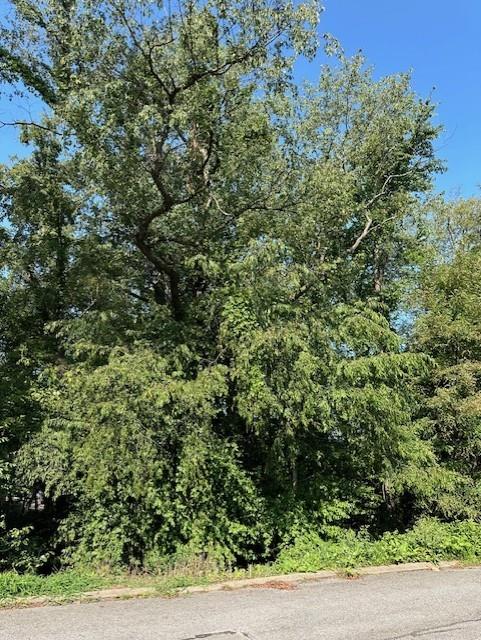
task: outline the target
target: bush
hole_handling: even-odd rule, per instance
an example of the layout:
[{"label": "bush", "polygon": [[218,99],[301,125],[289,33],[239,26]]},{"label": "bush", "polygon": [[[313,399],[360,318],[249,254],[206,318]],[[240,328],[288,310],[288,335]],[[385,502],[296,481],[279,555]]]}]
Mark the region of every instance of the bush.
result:
[{"label": "bush", "polygon": [[20,572],[33,572],[37,571],[46,565],[51,555],[51,553],[45,551],[44,546],[37,536],[34,535],[32,526],[26,526],[19,528],[7,528],[4,518],[0,517],[0,570],[11,569]]},{"label": "bush", "polygon": [[424,561],[437,562],[445,560],[478,561],[481,557],[481,524],[473,521],[442,523],[435,519],[426,518],[419,521],[411,530],[404,533],[387,533],[378,539],[371,538],[367,533],[341,529],[333,530],[328,538],[316,532],[307,532],[297,537],[293,544],[282,548],[276,562],[276,568],[282,571],[312,571],[336,568],[351,568],[364,566]]}]

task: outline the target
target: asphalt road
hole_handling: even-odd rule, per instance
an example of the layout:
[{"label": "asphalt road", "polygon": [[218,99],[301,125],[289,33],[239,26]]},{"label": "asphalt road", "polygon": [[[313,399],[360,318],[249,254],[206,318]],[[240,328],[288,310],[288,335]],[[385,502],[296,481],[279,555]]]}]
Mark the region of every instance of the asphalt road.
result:
[{"label": "asphalt road", "polygon": [[207,640],[417,640],[479,640],[481,636],[481,568],[432,572],[426,571],[363,577],[355,580],[332,579],[300,584],[293,591],[261,588],[198,594],[170,599],[155,598],[0,611],[0,640],[187,640],[203,638]]}]

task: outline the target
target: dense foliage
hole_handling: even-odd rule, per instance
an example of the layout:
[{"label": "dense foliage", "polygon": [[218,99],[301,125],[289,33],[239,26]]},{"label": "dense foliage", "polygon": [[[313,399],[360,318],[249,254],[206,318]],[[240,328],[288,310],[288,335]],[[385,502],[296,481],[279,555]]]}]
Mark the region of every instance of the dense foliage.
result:
[{"label": "dense foliage", "polygon": [[169,557],[199,556],[240,563],[271,558],[291,540],[328,534],[329,526],[362,530],[373,536],[412,525],[419,516],[479,519],[481,429],[480,292],[476,274],[481,263],[478,202],[443,204],[430,198],[433,175],[443,169],[434,152],[433,104],[413,94],[408,74],[377,79],[360,54],[348,59],[337,42],[327,36],[317,85],[298,85],[292,69],[298,57],[321,55],[316,38],[319,9],[315,2],[182,0],[167,4],[152,0],[11,0],[9,19],[0,32],[0,75],[5,93],[34,96],[40,105],[38,119],[14,123],[30,153],[0,170],[0,290],[0,440],[1,562],[5,568],[45,570],[62,562],[131,567],[154,566]]},{"label": "dense foliage", "polygon": [[422,519],[411,529],[405,532],[387,532],[374,540],[366,531],[357,532],[341,529],[322,535],[316,532],[306,532],[295,540],[294,544],[281,550],[275,567],[284,572],[305,572],[336,568],[348,571],[359,567],[394,564],[410,562],[428,562],[437,563],[454,559],[468,563],[479,563],[481,556],[481,526],[480,522],[466,521],[441,523],[437,519]]}]

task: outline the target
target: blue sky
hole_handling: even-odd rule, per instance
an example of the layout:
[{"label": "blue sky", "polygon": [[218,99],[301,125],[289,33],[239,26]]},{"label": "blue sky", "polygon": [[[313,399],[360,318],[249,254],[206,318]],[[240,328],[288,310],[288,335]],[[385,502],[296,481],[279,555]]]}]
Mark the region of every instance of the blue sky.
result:
[{"label": "blue sky", "polygon": [[[452,2],[444,0],[324,0],[325,9],[319,31],[331,33],[340,40],[348,55],[362,50],[379,75],[412,69],[414,89],[423,96],[432,95],[438,106],[436,119],[446,127],[438,143],[438,154],[447,161],[448,171],[437,179],[437,187],[451,196],[458,193],[464,196],[478,194],[481,181],[481,0],[459,0]],[[17,99],[10,103],[0,98],[0,120],[27,118],[29,109],[35,112],[35,102],[25,105]],[[14,130],[3,128],[0,132],[0,161],[6,161],[10,155],[21,152]],[[300,79],[316,79],[318,65],[300,65]],[[0,10],[5,7],[5,0],[0,0]]]},{"label": "blue sky", "polygon": [[[321,24],[321,30],[332,34],[339,39],[349,55],[361,49],[380,75],[412,69],[414,89],[423,96],[432,95],[438,105],[437,120],[446,127],[438,142],[438,154],[447,161],[448,171],[437,179],[437,187],[450,195],[459,194],[465,196],[478,194],[481,181],[481,0],[324,0],[325,10]],[[304,69],[307,77],[311,77],[312,69]]]}]

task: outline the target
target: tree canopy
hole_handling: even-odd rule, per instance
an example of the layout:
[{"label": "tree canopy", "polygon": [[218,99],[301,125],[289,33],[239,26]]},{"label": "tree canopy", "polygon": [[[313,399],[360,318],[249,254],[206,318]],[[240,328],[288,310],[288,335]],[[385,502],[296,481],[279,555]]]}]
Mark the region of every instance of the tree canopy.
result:
[{"label": "tree canopy", "polygon": [[[377,78],[360,53],[349,59],[336,40],[326,35],[323,46],[328,59],[315,84],[299,85],[292,70],[300,55],[312,59],[318,51],[319,5],[279,0],[179,0],[167,3],[150,0],[10,0],[10,17],[0,32],[0,78],[5,92],[34,95],[43,104],[38,119],[13,123],[30,153],[1,169],[0,190],[0,389],[0,504],[5,517],[3,539],[11,567],[27,568],[77,562],[143,567],[177,553],[210,554],[231,563],[268,558],[299,529],[335,524],[380,532],[406,526],[425,513],[448,518],[479,517],[480,383],[479,322],[479,202],[441,203],[431,198],[433,176],[444,168],[433,150],[439,129],[433,122],[434,104],[412,91],[409,73]],[[18,550],[20,532],[34,551]],[[414,319],[408,332],[402,330],[402,318]],[[41,491],[42,510],[31,509]]]}]

